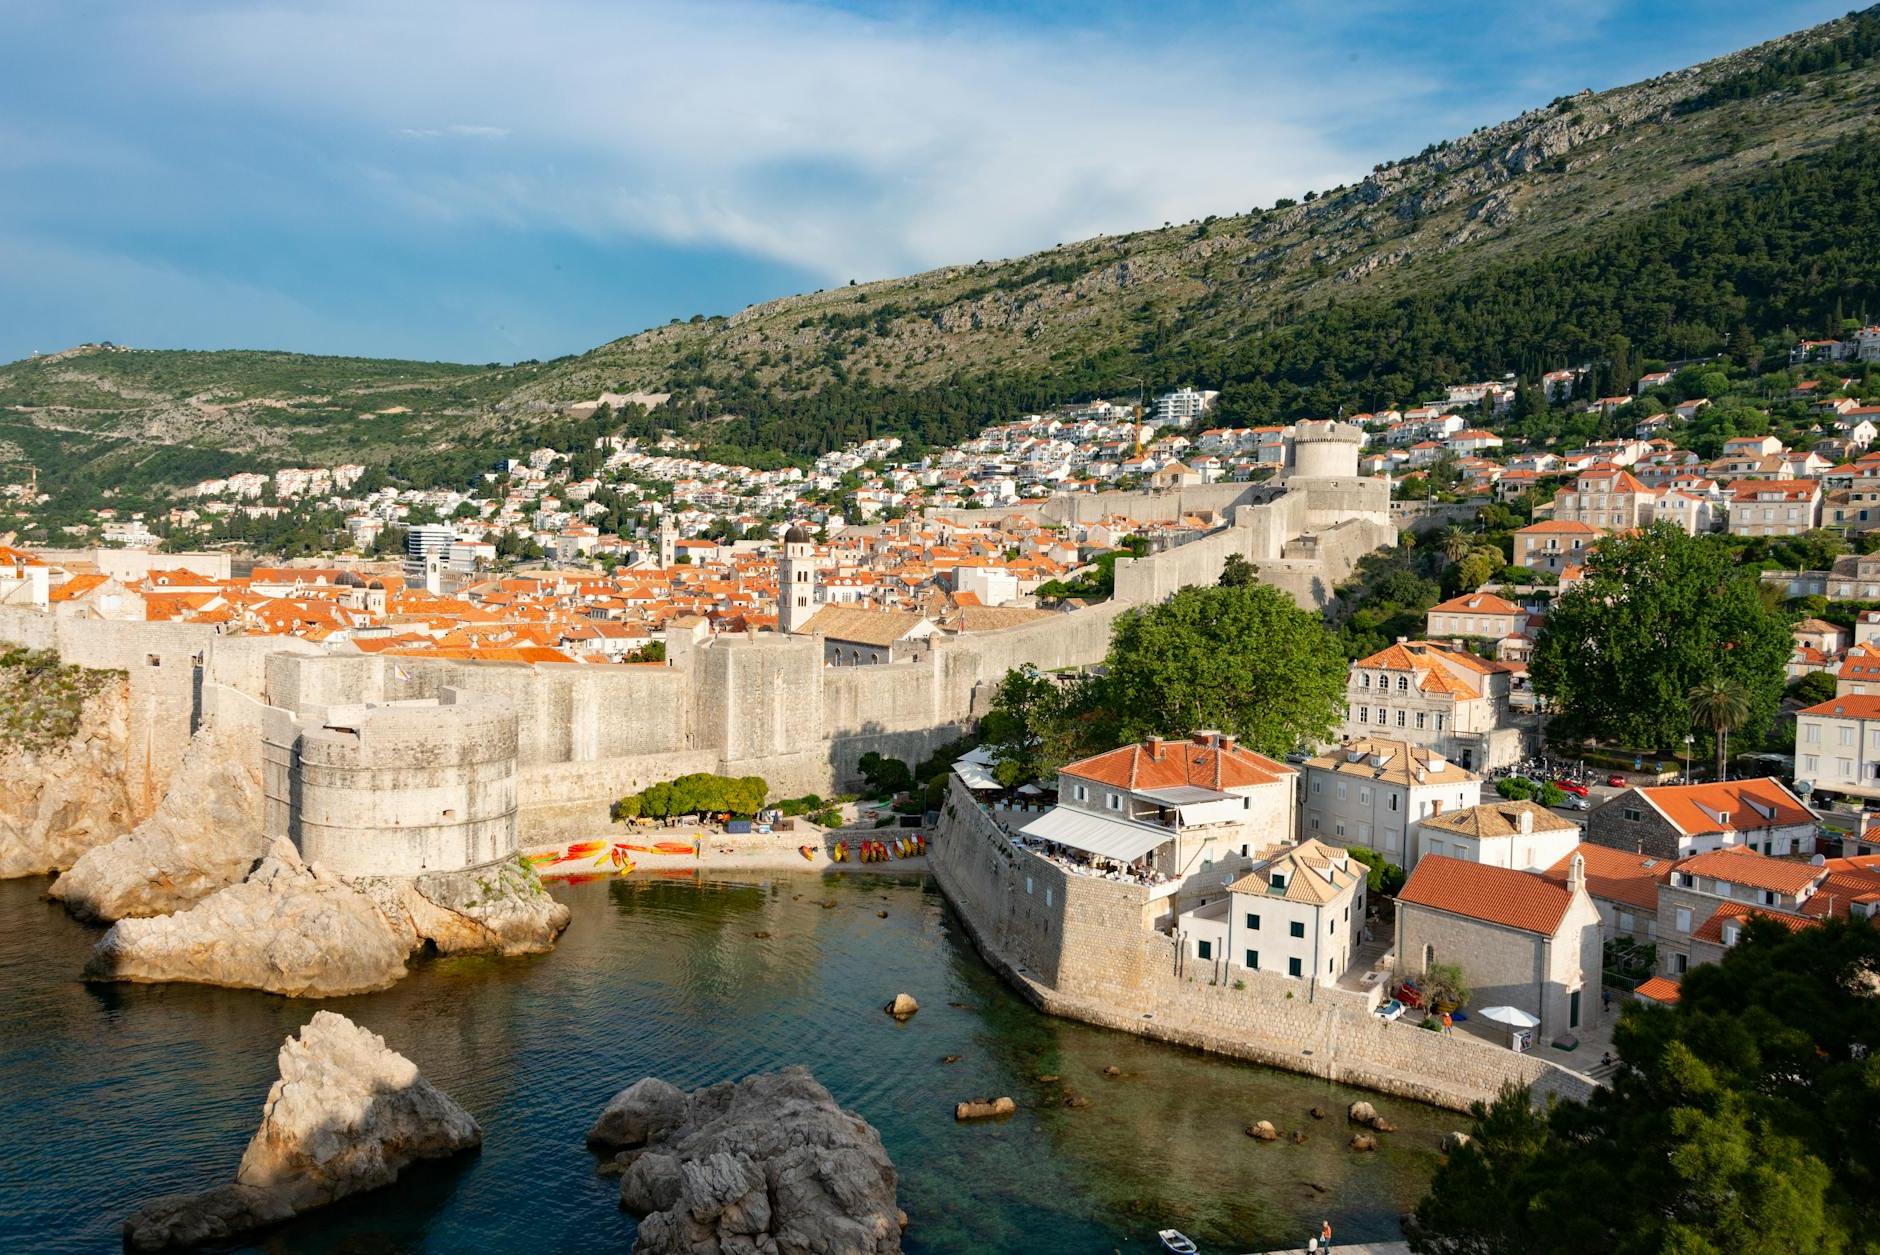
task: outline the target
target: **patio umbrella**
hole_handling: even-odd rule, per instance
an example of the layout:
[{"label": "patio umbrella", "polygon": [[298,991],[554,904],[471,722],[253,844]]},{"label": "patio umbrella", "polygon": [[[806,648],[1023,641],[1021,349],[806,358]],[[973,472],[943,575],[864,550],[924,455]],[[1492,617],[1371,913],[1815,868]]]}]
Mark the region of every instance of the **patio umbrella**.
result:
[{"label": "patio umbrella", "polygon": [[1483,1018],[1516,1028],[1534,1028],[1540,1024],[1540,1019],[1520,1009],[1508,1006],[1496,1006],[1478,1010],[1475,1014]]}]

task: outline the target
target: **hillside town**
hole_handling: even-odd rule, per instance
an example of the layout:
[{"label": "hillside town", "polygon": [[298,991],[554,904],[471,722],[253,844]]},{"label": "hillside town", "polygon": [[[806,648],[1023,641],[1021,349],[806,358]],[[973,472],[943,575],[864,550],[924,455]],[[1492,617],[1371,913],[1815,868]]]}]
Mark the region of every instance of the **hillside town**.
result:
[{"label": "hillside town", "polygon": [[[1031,823],[1005,825],[1009,838],[1072,874],[1123,877],[1167,902],[1158,925],[1193,961],[1374,990],[1376,1004],[1400,1007],[1434,952],[1479,982],[1507,965],[1541,975],[1497,997],[1537,1018],[1542,1036],[1567,1040],[1601,1022],[1614,990],[1668,1002],[1691,963],[1713,960],[1751,917],[1800,928],[1826,917],[1867,916],[1880,901],[1880,841],[1862,808],[1880,784],[1880,609],[1824,620],[1828,605],[1880,601],[1880,558],[1860,551],[1880,527],[1880,455],[1865,363],[1880,362],[1880,327],[1796,345],[1761,411],[1746,409],[1725,362],[1642,370],[1628,395],[1588,396],[1591,368],[1450,387],[1432,404],[1348,417],[1362,436],[1358,474],[1388,483],[1406,556],[1420,534],[1438,581],[1396,640],[1350,638],[1336,735],[1280,762],[1207,732],[1186,752],[1156,740],[1105,751],[1028,785]],[[0,547],[0,603],[61,619],[190,624],[230,637],[290,637],[332,651],[436,661],[661,668],[717,637],[812,637],[826,667],[894,667],[926,660],[940,644],[1047,622],[1108,598],[1115,565],[1233,534],[1230,513],[1200,489],[1285,482],[1302,472],[1299,425],[1236,428],[1215,422],[1219,393],[1182,388],[1140,407],[1100,401],[991,428],[960,446],[897,462],[901,441],[880,438],[780,471],[733,467],[690,457],[681,440],[599,437],[590,449],[539,449],[460,490],[376,488],[363,465],[243,473],[197,483],[163,519],[99,517],[92,548]],[[1762,775],[1695,784],[1691,755],[1605,773],[1569,765],[1544,734],[1549,708],[1528,673],[1553,602],[1580,583],[1603,543],[1658,526],[1760,555],[1769,593],[1820,611],[1797,619],[1782,681],[1807,693],[1783,714],[1795,749]],[[190,549],[219,520],[273,518],[312,508],[343,518],[344,536],[328,556],[267,564],[230,546]],[[1237,927],[1253,894],[1296,940],[1326,932],[1337,944],[1263,949]],[[979,804],[1008,817],[1014,797],[983,750],[954,769]],[[1368,596],[1358,579],[1322,610],[1351,620]],[[1575,445],[1535,433],[1535,416],[1597,437]],[[1086,495],[1117,508],[1054,514],[1037,507]],[[1528,936],[1554,958],[1538,966],[1508,956]],[[1371,865],[1396,878],[1389,895],[1364,892]],[[1729,397],[1733,419],[1707,428],[1713,397]],[[1375,921],[1379,896],[1389,898],[1394,934]],[[1822,825],[1831,798],[1854,809]]]}]

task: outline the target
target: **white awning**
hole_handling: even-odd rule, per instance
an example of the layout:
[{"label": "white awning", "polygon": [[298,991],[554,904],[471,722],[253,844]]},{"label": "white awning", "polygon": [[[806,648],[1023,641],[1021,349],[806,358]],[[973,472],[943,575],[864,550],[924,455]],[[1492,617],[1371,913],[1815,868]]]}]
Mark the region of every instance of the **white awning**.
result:
[{"label": "white awning", "polygon": [[952,770],[967,788],[973,790],[997,790],[1002,787],[991,772],[992,751],[982,745],[954,762]]},{"label": "white awning", "polygon": [[1176,834],[1168,829],[1134,822],[1100,813],[1059,805],[1022,829],[1024,835],[1057,843],[1103,857],[1130,863],[1161,845],[1174,840]]}]

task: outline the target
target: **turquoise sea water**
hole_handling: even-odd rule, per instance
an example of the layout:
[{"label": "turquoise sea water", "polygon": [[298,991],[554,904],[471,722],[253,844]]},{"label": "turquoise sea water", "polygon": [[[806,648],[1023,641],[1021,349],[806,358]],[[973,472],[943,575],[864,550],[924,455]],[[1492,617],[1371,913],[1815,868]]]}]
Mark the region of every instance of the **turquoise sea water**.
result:
[{"label": "turquoise sea water", "polygon": [[[394,990],[318,1004],[198,987],[85,986],[75,978],[95,934],[41,899],[44,881],[0,882],[0,1251],[115,1251],[121,1220],[144,1198],[228,1180],[258,1121],[281,1041],[325,1005],[381,1034],[480,1120],[487,1139],[478,1156],[409,1174],[396,1188],[318,1213],[270,1234],[253,1249],[275,1252],[559,1252],[630,1249],[634,1227],[583,1145],[584,1132],[612,1092],[649,1073],[689,1087],[798,1062],[879,1129],[899,1172],[910,1252],[1152,1252],[1158,1227],[1179,1226],[1212,1255],[1298,1245],[1328,1217],[1342,1241],[1391,1238],[1435,1167],[1437,1138],[1460,1118],[1395,1100],[1374,1100],[1401,1128],[1372,1156],[1346,1151],[1343,1109],[1357,1091],[1048,1018],[1027,1007],[976,958],[931,883],[862,875],[773,874],[707,881],[637,878],[555,887],[575,917],[557,952],[529,960],[425,960]],[[1020,1114],[997,1124],[955,1125],[953,1102],[1001,1093],[1018,1099]],[[1260,1117],[1310,1133],[1305,1145],[1255,1143],[1242,1130]],[[898,991],[912,992],[923,1009],[903,1026],[880,1009]],[[1091,1099],[1081,1110],[1063,1106],[1065,1085]],[[1333,1113],[1321,1124],[1306,1115],[1316,1102]]]}]

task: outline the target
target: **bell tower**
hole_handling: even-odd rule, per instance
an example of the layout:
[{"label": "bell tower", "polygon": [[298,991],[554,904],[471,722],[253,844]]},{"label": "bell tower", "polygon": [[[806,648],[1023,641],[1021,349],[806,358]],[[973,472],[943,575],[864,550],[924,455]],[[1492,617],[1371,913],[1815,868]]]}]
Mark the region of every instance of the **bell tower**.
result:
[{"label": "bell tower", "polygon": [[779,592],[778,597],[779,630],[784,634],[796,633],[816,612],[816,580],[817,560],[814,540],[802,526],[793,524],[784,535],[782,556],[778,569]]}]

